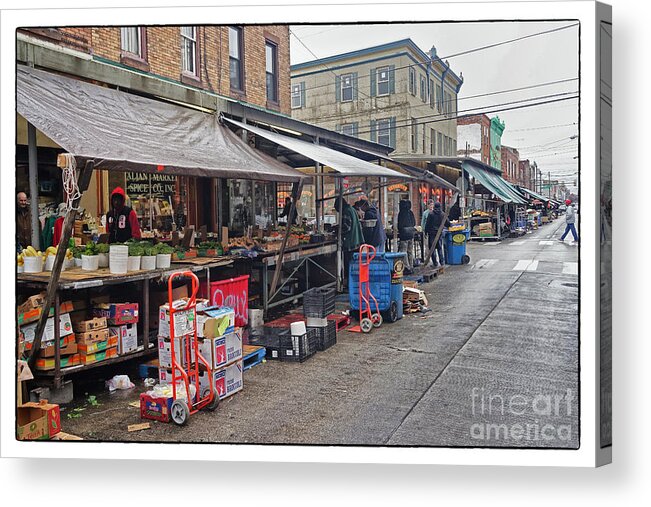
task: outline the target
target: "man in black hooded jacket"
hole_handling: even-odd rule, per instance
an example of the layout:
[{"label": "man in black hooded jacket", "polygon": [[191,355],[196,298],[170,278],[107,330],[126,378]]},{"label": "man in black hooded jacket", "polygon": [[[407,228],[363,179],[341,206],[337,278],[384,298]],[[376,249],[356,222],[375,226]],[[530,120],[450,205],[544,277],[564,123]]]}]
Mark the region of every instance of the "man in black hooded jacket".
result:
[{"label": "man in black hooded jacket", "polygon": [[[441,224],[445,221],[444,226],[449,227],[451,222],[446,218],[442,211],[440,202],[436,202],[434,206],[434,210],[428,214],[425,231],[427,233],[432,262],[435,268],[446,263],[443,252],[443,232],[439,237],[438,241],[434,245],[434,240]],[[438,251],[438,263],[436,257]]]},{"label": "man in black hooded jacket", "polygon": [[407,253],[405,265],[405,269],[408,274],[413,271],[414,258],[413,254],[415,229],[416,222],[414,214],[411,208],[411,200],[401,200],[399,204],[399,210],[397,224],[398,228],[399,246],[399,251]]}]

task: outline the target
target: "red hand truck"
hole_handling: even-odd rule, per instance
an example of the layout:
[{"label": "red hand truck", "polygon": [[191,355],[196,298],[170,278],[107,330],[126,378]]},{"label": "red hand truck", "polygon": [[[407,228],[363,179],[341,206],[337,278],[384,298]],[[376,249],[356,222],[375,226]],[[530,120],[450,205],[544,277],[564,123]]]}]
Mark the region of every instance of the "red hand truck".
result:
[{"label": "red hand truck", "polygon": [[[369,333],[373,327],[380,327],[383,320],[379,310],[379,306],[377,300],[370,291],[370,265],[376,255],[376,249],[372,245],[362,244],[359,249],[359,254],[358,258],[359,266],[359,288],[358,292],[359,302],[359,325],[351,327],[348,331]],[[376,312],[372,314],[371,307],[371,299],[375,306]]]},{"label": "red hand truck", "polygon": [[[190,271],[183,272],[179,271],[171,274],[168,280],[168,299],[170,322],[171,357],[172,373],[172,386],[173,400],[170,411],[171,420],[180,426],[187,424],[189,416],[204,408],[211,411],[215,410],[219,403],[219,395],[215,392],[213,374],[210,363],[199,353],[196,320],[196,298],[199,286],[199,281],[196,275]],[[192,282],[192,288],[191,295],[186,305],[179,308],[173,308],[173,280],[178,277],[189,277]],[[186,318],[192,321],[191,331],[179,336],[175,332],[175,324],[176,314],[184,313]],[[200,396],[199,389],[200,365],[204,368],[209,380],[209,386]],[[188,398],[177,397],[177,390],[183,384]],[[192,397],[190,387],[192,383],[196,389],[196,394]],[[177,344],[180,348],[179,360],[181,364],[177,360],[176,350]]]}]

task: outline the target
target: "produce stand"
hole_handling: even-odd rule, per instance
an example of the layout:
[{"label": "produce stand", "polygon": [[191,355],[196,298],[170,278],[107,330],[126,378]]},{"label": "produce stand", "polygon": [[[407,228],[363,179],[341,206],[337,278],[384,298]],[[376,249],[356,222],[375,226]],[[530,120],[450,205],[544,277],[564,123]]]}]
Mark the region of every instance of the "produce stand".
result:
[{"label": "produce stand", "polygon": [[[65,376],[94,368],[100,366],[104,366],[155,354],[156,350],[154,342],[150,340],[149,322],[150,306],[150,283],[157,281],[165,282],[171,274],[180,270],[189,271],[206,276],[209,282],[210,276],[210,268],[229,266],[233,263],[232,259],[221,257],[199,265],[191,263],[179,263],[167,269],[159,269],[129,272],[124,275],[115,275],[110,273],[108,269],[102,269],[95,271],[86,271],[79,269],[66,270],[61,272],[56,288],[54,299],[54,331],[55,365],[53,370],[34,370],[34,376],[50,378],[55,387],[60,387]],[[128,283],[141,283],[140,305],[142,317],[142,344],[134,351],[112,358],[85,365],[78,365],[62,368],[61,364],[59,323],[60,317],[61,292],[98,288]],[[44,290],[48,285],[51,275],[48,271],[39,273],[21,273],[17,275],[17,284],[19,293],[23,289],[29,289]]]}]

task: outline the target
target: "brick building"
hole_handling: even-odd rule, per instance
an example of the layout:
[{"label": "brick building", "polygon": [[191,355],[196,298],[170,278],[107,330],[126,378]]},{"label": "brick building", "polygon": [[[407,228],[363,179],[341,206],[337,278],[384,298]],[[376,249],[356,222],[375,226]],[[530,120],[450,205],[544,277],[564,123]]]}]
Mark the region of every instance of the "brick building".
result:
[{"label": "brick building", "polygon": [[524,185],[524,173],[520,170],[519,157],[519,151],[515,148],[502,145],[501,148],[501,162],[502,176],[508,181],[514,184],[520,185]]},{"label": "brick building", "polygon": [[468,156],[478,160],[486,164],[490,164],[490,158],[491,154],[490,147],[490,139],[491,121],[485,113],[480,115],[464,116],[457,119],[457,156],[466,156],[466,144],[468,144]]}]

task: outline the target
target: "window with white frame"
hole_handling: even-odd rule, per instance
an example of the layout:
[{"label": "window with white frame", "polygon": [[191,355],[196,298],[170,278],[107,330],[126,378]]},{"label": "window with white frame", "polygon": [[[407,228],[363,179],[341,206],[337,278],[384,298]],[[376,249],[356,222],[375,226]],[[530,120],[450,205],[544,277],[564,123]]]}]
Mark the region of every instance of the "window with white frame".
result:
[{"label": "window with white frame", "polygon": [[141,58],[143,57],[143,48],[142,27],[121,27],[121,50]]},{"label": "window with white frame", "polygon": [[386,118],[384,119],[378,119],[376,123],[377,133],[377,143],[387,146],[391,146],[391,118]]},{"label": "window with white frame", "polygon": [[429,90],[429,99],[430,107],[433,109],[435,106],[435,92],[434,81],[430,78],[429,85],[430,83]]},{"label": "window with white frame", "polygon": [[355,124],[353,123],[350,123],[346,124],[342,124],[341,127],[341,133],[345,135],[352,136],[356,136],[356,131]]},{"label": "window with white frame", "polygon": [[415,118],[411,118],[411,148],[412,152],[416,152],[417,151],[418,143],[417,145],[418,127],[417,121]]},{"label": "window with white frame", "polygon": [[410,65],[409,70],[409,93],[410,93],[415,96],[417,92],[416,89],[416,70],[412,67]]},{"label": "window with white frame", "polygon": [[431,130],[430,135],[431,133],[430,140],[430,154],[435,156],[436,152],[435,153],[436,145],[436,133],[434,129],[429,129]]},{"label": "window with white frame", "polygon": [[265,45],[266,71],[266,92],[267,100],[276,103],[278,102],[278,75],[277,52],[277,46],[271,42],[267,41]]},{"label": "window with white frame", "polygon": [[427,83],[426,78],[422,76],[420,76],[420,97],[422,102],[426,102],[427,100],[427,91],[426,93]]},{"label": "window with white frame", "polygon": [[437,155],[442,157],[443,153],[443,137],[441,132],[437,132]]},{"label": "window with white frame", "polygon": [[377,96],[389,95],[390,89],[390,84],[389,67],[382,67],[377,69]]},{"label": "window with white frame", "polygon": [[244,90],[244,68],[243,55],[242,32],[242,28],[231,26],[229,29],[229,61],[230,83],[230,89],[242,91]]},{"label": "window with white frame", "polygon": [[344,102],[353,101],[353,73],[347,74],[342,75],[340,80],[341,88],[341,101]]},{"label": "window with white frame", "polygon": [[197,46],[196,27],[186,26],[188,27],[181,27],[182,51],[182,71],[195,75],[198,75],[197,64]]},{"label": "window with white frame", "polygon": [[292,85],[291,90],[291,109],[297,109],[303,107],[302,98],[301,87],[300,83],[298,84]]},{"label": "window with white frame", "polygon": [[442,112],[443,108],[442,88],[441,85],[437,85],[436,90],[436,96],[437,108],[439,112]]}]

